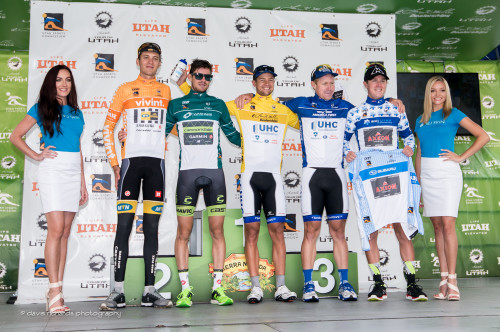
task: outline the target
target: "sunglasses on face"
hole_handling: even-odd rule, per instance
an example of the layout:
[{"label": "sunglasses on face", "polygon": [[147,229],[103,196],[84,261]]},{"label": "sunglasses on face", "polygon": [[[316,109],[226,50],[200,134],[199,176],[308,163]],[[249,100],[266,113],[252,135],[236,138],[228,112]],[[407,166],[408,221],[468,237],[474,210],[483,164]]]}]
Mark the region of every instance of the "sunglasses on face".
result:
[{"label": "sunglasses on face", "polygon": [[204,77],[206,81],[211,81],[213,77],[213,75],[211,74],[194,73],[192,73],[193,77],[197,80],[202,80]]}]

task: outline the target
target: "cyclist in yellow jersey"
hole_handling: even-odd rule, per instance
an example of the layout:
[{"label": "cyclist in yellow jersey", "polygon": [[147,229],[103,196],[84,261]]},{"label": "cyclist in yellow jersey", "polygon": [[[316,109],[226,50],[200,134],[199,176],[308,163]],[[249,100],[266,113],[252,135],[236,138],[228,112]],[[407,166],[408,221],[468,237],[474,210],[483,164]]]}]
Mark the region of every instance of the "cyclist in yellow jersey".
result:
[{"label": "cyclist in yellow jersey", "polygon": [[[242,109],[238,109],[234,101],[226,102],[230,114],[236,117],[240,128],[242,152],[241,185],[240,191],[243,217],[245,225],[245,253],[252,284],[252,291],[247,297],[248,303],[258,303],[262,301],[263,293],[259,280],[259,255],[257,246],[260,224],[261,207],[263,206],[269,232],[273,245],[273,261],[276,271],[276,291],[274,296],[277,301],[289,302],[296,299],[296,293],[289,290],[285,284],[285,270],[286,250],[284,236],[285,209],[286,205],[281,173],[282,155],[282,145],[288,125],[299,130],[299,121],[297,115],[287,107],[272,98],[276,74],[272,66],[262,65],[254,69],[252,83],[256,90],[256,95]],[[185,75],[177,82],[185,94],[189,93],[189,85],[184,82]]]},{"label": "cyclist in yellow jersey", "polygon": [[261,206],[263,206],[273,247],[273,261],[276,271],[276,285],[275,300],[289,302],[296,299],[296,294],[288,289],[285,284],[285,270],[286,250],[284,236],[285,209],[286,205],[281,173],[282,155],[282,145],[288,124],[299,130],[299,121],[297,115],[285,106],[272,99],[276,74],[273,67],[265,65],[261,65],[254,70],[252,83],[256,90],[256,94],[249,104],[245,105],[243,109],[238,109],[234,101],[227,103],[230,114],[235,116],[238,122],[242,139],[242,162],[241,187],[240,191],[245,235],[245,254],[253,288],[247,298],[249,303],[258,303],[262,301],[263,293],[259,280],[259,254],[257,244],[260,227]]},{"label": "cyclist in yellow jersey", "polygon": [[[113,251],[114,255],[114,287],[108,297],[101,305],[101,310],[112,310],[125,307],[124,283],[125,271],[128,255],[128,242],[133,223],[142,180],[143,204],[143,221],[144,243],[143,253],[145,262],[145,286],[140,306],[153,307],[172,307],[172,302],[162,297],[154,287],[158,246],[158,226],[163,207],[164,181],[165,123],[167,107],[171,97],[169,86],[156,81],[155,76],[161,64],[161,48],[155,43],[144,43],[139,48],[136,62],[140,71],[139,77],[134,81],[125,83],[117,89],[107,115],[103,130],[103,136],[107,154],[115,175],[115,186],[117,190],[117,205],[118,219]],[[122,165],[119,166],[114,143],[114,128],[120,117],[122,117],[127,137],[123,143],[121,151]]]}]

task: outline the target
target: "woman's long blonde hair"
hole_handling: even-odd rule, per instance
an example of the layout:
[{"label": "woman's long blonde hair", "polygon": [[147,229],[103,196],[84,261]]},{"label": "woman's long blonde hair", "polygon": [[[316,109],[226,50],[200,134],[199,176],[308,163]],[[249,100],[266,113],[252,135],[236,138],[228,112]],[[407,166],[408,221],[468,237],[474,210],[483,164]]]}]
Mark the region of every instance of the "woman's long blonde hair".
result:
[{"label": "woman's long blonde hair", "polygon": [[450,114],[452,109],[452,104],[450,90],[449,86],[445,78],[441,76],[432,76],[428,81],[425,89],[424,104],[424,110],[420,123],[426,124],[429,120],[433,111],[433,107],[431,97],[431,89],[435,82],[441,82],[445,85],[446,93],[446,99],[443,106],[443,115],[445,120]]}]

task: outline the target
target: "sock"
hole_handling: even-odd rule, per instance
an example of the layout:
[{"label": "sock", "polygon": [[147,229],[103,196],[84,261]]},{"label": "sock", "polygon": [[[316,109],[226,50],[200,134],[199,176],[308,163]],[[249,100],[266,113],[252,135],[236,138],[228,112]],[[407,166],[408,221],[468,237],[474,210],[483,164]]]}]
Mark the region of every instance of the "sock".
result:
[{"label": "sock", "polygon": [[348,269],[338,269],[338,270],[340,281],[341,284],[349,282],[348,281]]},{"label": "sock", "polygon": [[251,281],[252,287],[258,287],[260,288],[259,276],[253,276],[252,278],[251,276]]},{"label": "sock", "polygon": [[285,285],[285,275],[276,275],[276,288],[278,289],[280,287]]},{"label": "sock", "polygon": [[221,286],[222,279],[223,275],[223,270],[221,269],[214,269],[213,278],[213,285],[212,290],[214,290]]},{"label": "sock", "polygon": [[124,293],[124,282],[119,282],[115,281],[114,288],[115,291],[119,293]]},{"label": "sock", "polygon": [[413,261],[405,261],[404,264],[404,268],[405,276],[407,280],[407,285],[409,285],[413,283],[415,283],[415,271],[416,273],[413,263]]},{"label": "sock", "polygon": [[188,269],[184,269],[186,270],[179,270],[179,277],[181,282],[182,290],[180,291],[183,291],[191,286],[189,284]]},{"label": "sock", "polygon": [[143,296],[144,296],[148,293],[154,293],[156,290],[154,286],[145,286],[144,289]]},{"label": "sock", "polygon": [[380,263],[375,263],[377,264],[368,264],[373,275],[374,281],[377,282],[382,282],[382,280],[380,270]]},{"label": "sock", "polygon": [[304,284],[306,284],[310,282],[312,282],[312,269],[305,269],[303,270],[304,280]]}]

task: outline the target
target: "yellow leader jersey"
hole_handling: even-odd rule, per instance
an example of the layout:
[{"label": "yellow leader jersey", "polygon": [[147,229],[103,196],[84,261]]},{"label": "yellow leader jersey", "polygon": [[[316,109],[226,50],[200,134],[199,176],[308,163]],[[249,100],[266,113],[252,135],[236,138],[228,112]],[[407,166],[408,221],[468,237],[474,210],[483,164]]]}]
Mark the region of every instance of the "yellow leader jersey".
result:
[{"label": "yellow leader jersey", "polygon": [[241,172],[249,171],[260,172],[266,172],[280,174],[282,161],[282,146],[288,125],[298,129],[300,125],[297,114],[293,113],[289,108],[273,99],[272,96],[261,96],[256,94],[249,103],[245,105],[243,109],[238,109],[233,101],[227,102],[226,104],[231,115],[235,116],[238,122],[240,129],[242,153],[242,163]]},{"label": "yellow leader jersey", "polygon": [[166,139],[165,134],[165,123],[168,103],[171,99],[171,95],[170,88],[166,85],[155,80],[148,80],[139,76],[135,81],[124,83],[116,91],[107,114],[103,130],[103,137],[107,155],[110,161],[112,167],[118,165],[114,139],[114,127],[122,115],[124,129],[126,130],[127,136],[121,148],[121,158],[142,157],[152,157],[164,159]]}]

